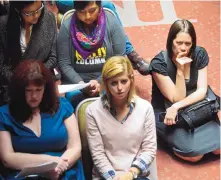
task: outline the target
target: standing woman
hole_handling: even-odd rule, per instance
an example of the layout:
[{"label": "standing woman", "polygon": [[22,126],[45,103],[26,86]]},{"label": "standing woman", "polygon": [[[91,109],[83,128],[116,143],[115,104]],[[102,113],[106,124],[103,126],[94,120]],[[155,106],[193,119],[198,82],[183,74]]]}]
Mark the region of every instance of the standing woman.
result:
[{"label": "standing woman", "polygon": [[147,179],[150,166],[156,155],[156,134],[154,114],[153,109],[150,103],[136,96],[135,91],[135,86],[133,70],[131,63],[126,57],[120,56],[110,57],[105,64],[102,71],[102,91],[101,98],[89,105],[86,111],[86,115],[88,136],[88,141],[94,165],[93,172],[93,179],[103,179],[107,180],[111,179],[122,180],[129,180],[136,179],[143,180]]},{"label": "standing woman", "polygon": [[[202,47],[196,46],[196,35],[194,27],[188,20],[177,20],[172,25],[169,32],[166,45],[167,49],[165,52],[161,52],[152,59],[150,66],[150,70],[153,78],[152,93],[152,104],[155,112],[157,132],[159,138],[166,142],[172,149],[175,155],[186,161],[194,162],[198,161],[207,153],[212,152],[219,155],[220,153],[220,127],[218,117],[215,116],[212,120],[194,129],[193,133],[186,123],[176,122],[176,117],[178,112],[181,108],[186,107],[201,100],[205,97],[208,88],[207,73],[209,58],[206,50]],[[161,123],[159,116],[163,111],[166,114],[164,119]],[[167,106],[165,102],[169,102],[170,106]]]},{"label": "standing woman", "polygon": [[[4,179],[10,180],[14,180],[19,171],[27,167],[34,167],[44,163],[53,162],[58,162],[57,167],[53,170],[40,175],[39,179],[45,177],[49,179],[55,180],[59,179],[64,180],[84,180],[83,168],[79,160],[81,153],[81,145],[78,124],[74,114],[74,111],[71,105],[65,98],[56,96],[55,83],[52,75],[48,69],[39,61],[33,60],[25,60],[17,66],[12,77],[9,88],[10,104],[0,107],[0,160],[4,165],[0,172]],[[22,180],[26,178],[19,178],[19,180]]]},{"label": "standing woman", "polygon": [[82,91],[77,91],[65,94],[67,98],[72,100],[72,104],[75,106],[82,100],[89,97],[98,96],[100,91],[101,76],[101,72],[103,65],[108,58],[115,55],[124,55],[126,50],[125,46],[126,44],[125,35],[122,27],[115,16],[111,13],[103,9],[101,5],[101,1],[75,1],[74,4],[76,11],[73,15],[62,24],[58,36],[58,61],[62,76],[63,83],[73,84],[90,82],[90,85]]},{"label": "standing woman", "polygon": [[[54,15],[46,10],[42,1],[10,1],[10,8],[8,16],[1,17],[0,28],[1,28],[0,35],[0,80],[2,88],[7,92],[7,86],[9,82],[15,68],[23,59],[34,59],[42,61],[46,67],[52,70],[56,67],[57,63],[56,50],[56,38],[57,32],[56,27],[56,23]],[[0,96],[5,96],[3,101],[7,102],[7,95],[0,93]]]}]

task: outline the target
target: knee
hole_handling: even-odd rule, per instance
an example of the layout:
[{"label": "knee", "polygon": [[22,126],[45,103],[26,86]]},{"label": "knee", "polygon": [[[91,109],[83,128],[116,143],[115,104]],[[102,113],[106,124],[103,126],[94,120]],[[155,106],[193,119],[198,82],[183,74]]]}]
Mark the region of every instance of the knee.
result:
[{"label": "knee", "polygon": [[192,157],[188,157],[182,156],[178,154],[175,152],[174,153],[175,155],[182,159],[186,161],[195,163],[196,162],[200,161],[203,157],[205,155],[200,155]]},{"label": "knee", "polygon": [[212,152],[212,153],[216,155],[220,155],[220,149],[218,149]]}]

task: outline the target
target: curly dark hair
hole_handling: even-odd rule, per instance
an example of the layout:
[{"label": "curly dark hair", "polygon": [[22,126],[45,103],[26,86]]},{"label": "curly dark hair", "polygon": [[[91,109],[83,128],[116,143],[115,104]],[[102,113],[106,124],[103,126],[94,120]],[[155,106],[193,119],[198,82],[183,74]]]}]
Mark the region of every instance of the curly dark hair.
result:
[{"label": "curly dark hair", "polygon": [[51,73],[49,69],[44,66],[42,62],[35,60],[24,60],[16,68],[11,80],[9,87],[9,97],[10,95],[9,108],[10,112],[16,121],[23,122],[27,120],[32,117],[32,111],[31,107],[27,104],[25,94],[25,88],[29,85],[31,84],[39,86],[43,85],[45,86],[42,100],[39,106],[40,110],[40,112],[46,113],[53,114],[58,111],[59,103],[58,96],[56,92],[55,83],[55,82]]}]

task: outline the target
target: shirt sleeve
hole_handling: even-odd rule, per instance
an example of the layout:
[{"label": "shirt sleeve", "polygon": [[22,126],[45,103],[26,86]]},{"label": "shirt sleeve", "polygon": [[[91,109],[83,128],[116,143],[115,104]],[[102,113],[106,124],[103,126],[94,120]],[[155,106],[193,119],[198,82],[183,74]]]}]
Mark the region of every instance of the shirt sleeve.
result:
[{"label": "shirt sleeve", "polygon": [[195,56],[193,60],[196,60],[197,64],[197,68],[200,69],[202,69],[208,65],[209,61],[209,57],[207,52],[204,48],[200,47],[196,47],[196,52]]},{"label": "shirt sleeve", "polygon": [[3,107],[4,106],[0,107],[0,131],[8,131],[5,124],[7,123],[5,123],[6,119],[5,119],[7,116],[8,115],[3,112],[5,112],[5,108]]},{"label": "shirt sleeve", "polygon": [[71,46],[73,46],[70,42],[71,37],[70,30],[70,23],[71,17],[65,21],[64,22],[61,26],[58,36],[57,43],[57,49],[58,61],[58,65],[61,71],[62,77],[63,78],[69,83],[78,83],[83,80],[80,76],[74,69],[71,62],[72,60],[71,53],[74,53],[70,51],[72,50]]},{"label": "shirt sleeve", "polygon": [[63,110],[64,116],[64,120],[68,118],[74,113],[74,109],[70,103],[67,99],[63,97],[59,97],[60,99],[60,106],[62,107],[59,107]]},{"label": "shirt sleeve", "polygon": [[163,56],[163,53],[161,52],[153,58],[150,64],[149,69],[151,75],[153,71],[154,72],[167,76],[168,76],[167,67],[167,65]]},{"label": "shirt sleeve", "polygon": [[108,20],[108,21],[110,24],[110,26],[106,26],[110,28],[111,38],[113,52],[113,56],[120,55],[125,55],[126,47],[126,35],[123,29],[123,28],[118,21],[116,17],[112,14],[110,14]]},{"label": "shirt sleeve", "polygon": [[87,132],[87,136],[91,154],[94,164],[100,175],[101,176],[106,180],[113,179],[113,178],[115,175],[115,171],[111,164],[105,155],[104,146],[100,132],[94,118],[90,109],[90,106],[88,106],[88,107],[86,110],[86,114]]},{"label": "shirt sleeve", "polygon": [[[108,36],[111,36],[108,38],[111,38],[111,47],[108,48],[112,48],[112,56],[120,56],[125,55],[126,49],[126,35],[124,31],[122,26],[114,15],[109,12],[106,12],[107,16],[108,16],[107,21],[108,24],[109,22],[109,26],[105,26],[111,29],[107,30],[107,32],[109,32]],[[102,80],[102,78],[100,75],[97,79],[97,80],[100,84]]]},{"label": "shirt sleeve", "polygon": [[3,119],[2,113],[0,111],[0,131],[6,131]]},{"label": "shirt sleeve", "polygon": [[141,145],[141,148],[138,153],[131,166],[133,167],[137,167],[141,172],[140,176],[147,176],[149,172],[149,167],[156,155],[157,146],[156,137],[155,118],[153,109],[151,105],[149,105],[148,108],[145,119],[144,130],[145,133],[143,141]]},{"label": "shirt sleeve", "polygon": [[57,34],[57,30],[56,23],[54,15],[50,12],[48,12],[50,16],[50,20],[52,21],[54,29],[54,33],[53,40],[51,47],[50,52],[47,59],[45,63],[44,63],[46,67],[52,70],[57,66],[57,59],[56,46]]}]

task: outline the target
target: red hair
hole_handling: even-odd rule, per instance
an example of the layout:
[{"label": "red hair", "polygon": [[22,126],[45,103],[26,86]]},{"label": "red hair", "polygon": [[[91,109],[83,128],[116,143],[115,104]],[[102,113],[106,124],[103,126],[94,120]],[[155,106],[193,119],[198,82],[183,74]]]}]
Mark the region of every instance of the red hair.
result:
[{"label": "red hair", "polygon": [[28,85],[32,84],[38,86],[43,85],[45,86],[44,93],[42,100],[39,106],[41,112],[53,114],[57,111],[59,105],[58,102],[58,97],[56,92],[55,83],[52,75],[49,69],[47,69],[41,61],[35,60],[23,60],[17,67],[12,77],[11,82],[9,86],[9,98],[10,96],[9,108],[12,115],[17,121],[25,122],[26,120],[32,116],[32,110],[29,106],[26,101],[25,94],[25,89]]}]

